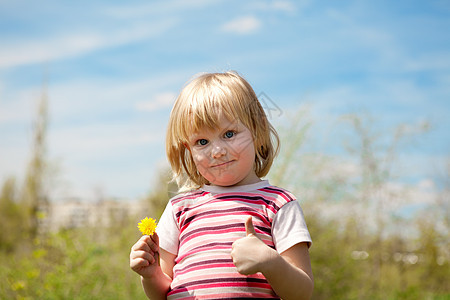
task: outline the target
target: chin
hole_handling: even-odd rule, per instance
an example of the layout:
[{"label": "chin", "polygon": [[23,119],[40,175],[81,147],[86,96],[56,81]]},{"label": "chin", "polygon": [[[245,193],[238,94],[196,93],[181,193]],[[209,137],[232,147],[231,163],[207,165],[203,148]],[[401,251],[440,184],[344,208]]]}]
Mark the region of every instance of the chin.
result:
[{"label": "chin", "polygon": [[225,179],[223,180],[216,180],[210,181],[212,184],[220,186],[232,186],[237,184],[241,181],[238,179]]}]

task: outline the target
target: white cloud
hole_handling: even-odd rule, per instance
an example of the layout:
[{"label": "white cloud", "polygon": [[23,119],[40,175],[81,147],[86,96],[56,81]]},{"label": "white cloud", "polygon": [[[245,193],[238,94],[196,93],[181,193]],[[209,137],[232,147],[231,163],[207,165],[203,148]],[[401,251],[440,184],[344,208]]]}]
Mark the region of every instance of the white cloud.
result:
[{"label": "white cloud", "polygon": [[121,19],[135,19],[141,17],[147,17],[150,15],[154,15],[169,14],[180,11],[184,13],[188,10],[207,7],[213,5],[223,1],[199,0],[192,0],[188,1],[182,0],[176,0],[174,1],[164,1],[158,2],[154,1],[150,2],[146,2],[142,5],[129,5],[128,3],[124,5],[109,7],[105,10],[105,13],[110,16]]},{"label": "white cloud", "polygon": [[422,180],[418,183],[418,188],[425,191],[430,190],[434,190],[436,187],[435,183],[430,179],[428,178],[426,178]]},{"label": "white cloud", "polygon": [[450,55],[446,52],[436,52],[430,53],[417,57],[411,58],[407,58],[405,62],[405,67],[404,65],[406,71],[411,71],[415,72],[420,71],[433,71],[438,70],[446,71],[450,69]]},{"label": "white cloud", "polygon": [[109,155],[115,156],[123,150],[139,146],[147,146],[156,141],[164,140],[160,133],[152,134],[146,131],[145,127],[135,122],[130,122],[125,124],[115,124],[103,123],[67,128],[56,129],[50,132],[49,137],[49,147],[56,156],[61,156],[81,161],[104,158]]},{"label": "white cloud", "polygon": [[[0,182],[4,182],[9,176],[19,177],[23,177],[28,163],[28,158],[30,154],[30,148],[25,137],[20,140],[18,142],[16,138],[15,142],[21,146],[6,144],[0,145]],[[7,138],[7,142],[11,140],[10,138]],[[4,136],[1,137],[4,139]]]},{"label": "white cloud", "polygon": [[137,110],[142,111],[154,111],[159,109],[168,107],[172,105],[177,96],[177,94],[172,92],[164,92],[156,95],[149,101],[141,101],[136,103],[136,106]]},{"label": "white cloud", "polygon": [[41,63],[85,54],[102,48],[122,45],[156,36],[164,32],[175,25],[176,21],[172,19],[167,19],[151,23],[137,24],[124,29],[115,30],[115,29],[105,32],[98,31],[90,32],[82,32],[70,33],[64,36],[48,37],[42,37],[33,40],[29,38],[27,41],[8,44],[6,41],[0,50],[0,68],[9,68],[26,64]]},{"label": "white cloud", "polygon": [[76,126],[64,128],[57,128],[50,131],[48,138],[49,158],[58,160],[63,170],[63,178],[72,188],[67,193],[72,195],[85,194],[96,187],[101,187],[109,195],[134,197],[145,192],[151,184],[149,180],[153,171],[154,160],[162,156],[164,145],[164,130],[155,130],[161,126],[145,120],[129,120],[120,123],[116,121],[108,122],[89,123],[82,126]]},{"label": "white cloud", "polygon": [[259,30],[262,26],[262,24],[260,20],[253,16],[245,16],[233,20],[224,24],[221,29],[226,32],[235,33],[244,35],[253,33]]},{"label": "white cloud", "polygon": [[161,92],[161,90],[169,91],[175,87],[180,87],[187,77],[186,72],[174,72],[172,73],[162,73],[147,77],[141,78],[132,78],[128,81],[120,80],[119,81],[111,80],[106,81],[93,78],[84,79],[80,81],[70,81],[55,85],[49,87],[49,102],[51,118],[57,121],[80,116],[87,114],[95,115],[97,120],[110,112],[125,111],[132,113],[141,102],[143,107],[138,107],[144,110],[148,104],[144,105],[148,100],[150,95],[156,95],[152,102],[155,102],[159,109],[170,105],[169,101],[173,101],[175,93],[169,92]]},{"label": "white cloud", "polygon": [[297,5],[301,7],[305,7],[309,4],[309,0],[301,1],[299,1],[294,4],[292,1],[277,0],[275,1],[267,2],[259,1],[251,4],[251,8],[264,11],[279,11],[284,12],[290,14],[296,12],[297,8],[296,4]]},{"label": "white cloud", "polygon": [[295,10],[295,6],[292,2],[288,1],[274,1],[272,4],[273,9],[287,12],[291,12]]},{"label": "white cloud", "polygon": [[32,87],[33,88],[23,89],[17,92],[12,93],[10,92],[0,93],[0,124],[12,122],[31,122],[39,99],[40,99],[42,92],[40,88]]},{"label": "white cloud", "polygon": [[[164,156],[164,130],[161,130],[161,115],[137,114],[135,108],[136,103],[144,103],[149,95],[156,95],[154,101],[159,108],[168,107],[175,98],[175,93],[159,91],[169,91],[175,87],[179,87],[188,77],[187,73],[178,71],[171,73],[161,73],[142,78],[132,78],[127,81],[101,80],[94,78],[87,78],[58,83],[49,86],[48,91],[49,110],[48,153],[50,159],[59,159],[64,165],[64,176],[75,190],[89,190],[93,184],[98,183],[106,188],[109,193],[126,195],[126,190],[131,195],[140,189],[135,186],[140,185],[142,189],[147,189],[150,184],[148,179],[153,172],[150,161]],[[30,151],[31,135],[31,123],[35,114],[35,108],[41,93],[41,86],[39,84],[17,91],[0,90],[0,139],[0,178],[3,182],[10,174],[22,178]],[[128,169],[136,169],[136,179],[119,185],[112,181],[110,173],[119,171],[132,172]]]}]

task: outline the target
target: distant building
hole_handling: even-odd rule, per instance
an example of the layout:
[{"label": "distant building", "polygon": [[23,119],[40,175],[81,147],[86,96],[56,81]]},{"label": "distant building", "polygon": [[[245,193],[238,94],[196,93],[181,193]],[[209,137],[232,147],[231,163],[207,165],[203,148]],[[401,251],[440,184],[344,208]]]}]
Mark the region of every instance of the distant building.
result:
[{"label": "distant building", "polygon": [[46,230],[52,231],[56,231],[60,229],[64,229],[77,228],[87,226],[109,226],[114,222],[118,222],[130,216],[144,215],[148,208],[144,201],[133,201],[107,200],[95,202],[87,202],[77,198],[69,198],[63,200],[51,202],[46,216],[41,223]]}]

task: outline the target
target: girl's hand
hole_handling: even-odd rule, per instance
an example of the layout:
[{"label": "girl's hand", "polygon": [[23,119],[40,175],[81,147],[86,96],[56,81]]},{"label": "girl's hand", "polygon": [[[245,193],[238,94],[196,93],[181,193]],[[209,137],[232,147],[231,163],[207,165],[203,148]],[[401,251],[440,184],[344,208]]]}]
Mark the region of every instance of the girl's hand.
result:
[{"label": "girl's hand", "polygon": [[155,232],[152,236],[144,235],[132,246],[130,254],[130,265],[131,269],[140,275],[144,278],[149,278],[156,274],[156,270],[160,268],[159,257],[159,237]]},{"label": "girl's hand", "polygon": [[275,250],[269,247],[257,237],[253,224],[251,215],[245,222],[246,233],[246,237],[240,239],[235,241],[232,246],[231,257],[232,255],[233,262],[240,274],[247,275],[254,274],[258,272],[263,272],[264,267],[268,265],[268,264],[277,254]]}]

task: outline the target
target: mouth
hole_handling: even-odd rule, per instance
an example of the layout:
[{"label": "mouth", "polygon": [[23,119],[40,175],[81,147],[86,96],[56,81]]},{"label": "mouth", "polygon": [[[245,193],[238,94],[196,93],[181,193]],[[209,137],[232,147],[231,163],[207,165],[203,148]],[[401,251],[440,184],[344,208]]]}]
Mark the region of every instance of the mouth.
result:
[{"label": "mouth", "polygon": [[226,166],[234,162],[234,160],[232,160],[225,162],[216,164],[211,166],[213,168],[221,167]]}]

